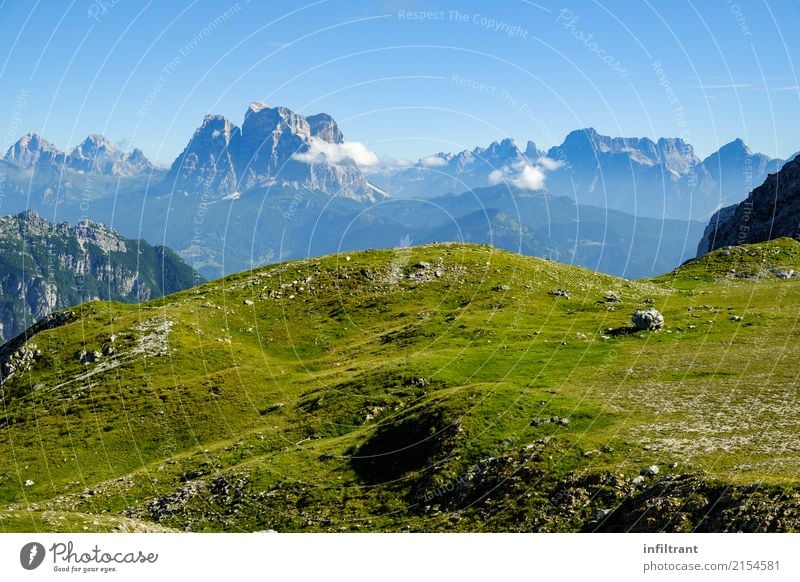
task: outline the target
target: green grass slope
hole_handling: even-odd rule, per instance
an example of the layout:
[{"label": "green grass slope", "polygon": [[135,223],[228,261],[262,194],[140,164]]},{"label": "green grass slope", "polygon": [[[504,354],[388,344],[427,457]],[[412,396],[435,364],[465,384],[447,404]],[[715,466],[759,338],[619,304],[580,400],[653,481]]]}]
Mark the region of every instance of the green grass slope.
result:
[{"label": "green grass slope", "polygon": [[[653,281],[630,281],[483,246],[446,244],[330,256],[276,265],[232,276],[142,305],[91,302],[39,325],[26,340],[0,347],[3,380],[0,419],[0,531],[655,531],[800,530],[800,418],[796,387],[800,352],[796,347],[800,282],[788,271],[800,269],[800,243],[785,239],[755,246],[716,251]],[[622,334],[633,310],[650,306],[665,314],[665,330]]]}]

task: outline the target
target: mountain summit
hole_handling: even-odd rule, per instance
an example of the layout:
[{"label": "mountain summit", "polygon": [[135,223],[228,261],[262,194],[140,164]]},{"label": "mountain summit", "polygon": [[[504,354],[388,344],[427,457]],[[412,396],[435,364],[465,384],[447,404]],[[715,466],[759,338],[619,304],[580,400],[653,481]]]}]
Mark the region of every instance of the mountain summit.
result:
[{"label": "mountain summit", "polygon": [[183,151],[173,163],[163,185],[175,192],[191,195],[199,193],[214,198],[236,198],[249,191],[260,188],[285,187],[310,190],[358,200],[373,199],[376,191],[367,182],[353,157],[348,154],[350,149],[335,121],[328,115],[323,113],[307,117],[283,107],[270,107],[266,104],[257,102],[250,105],[245,114],[241,128],[219,115],[207,115]]},{"label": "mountain summit", "polygon": [[92,134],[67,154],[34,133],[28,133],[11,146],[5,155],[4,160],[20,169],[37,168],[55,168],[59,170],[66,168],[80,173],[127,177],[153,170],[154,166],[138,148],[129,153],[120,152],[104,135]]}]

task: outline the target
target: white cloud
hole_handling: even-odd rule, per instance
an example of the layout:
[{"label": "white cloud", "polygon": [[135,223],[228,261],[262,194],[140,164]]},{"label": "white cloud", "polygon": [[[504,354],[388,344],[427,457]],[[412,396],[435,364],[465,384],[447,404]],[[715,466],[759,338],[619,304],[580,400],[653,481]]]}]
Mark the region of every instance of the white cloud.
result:
[{"label": "white cloud", "polygon": [[427,167],[439,167],[447,165],[447,160],[439,156],[434,155],[430,155],[420,159],[420,164]]},{"label": "white cloud", "polygon": [[563,162],[546,157],[542,156],[536,160],[536,165],[540,166],[547,171],[551,171],[557,169],[563,165]]},{"label": "white cloud", "polygon": [[308,163],[320,163],[327,162],[335,165],[347,162],[352,162],[360,166],[373,166],[379,163],[379,157],[362,143],[351,141],[346,141],[342,143],[331,143],[316,137],[311,137],[309,149],[305,152],[293,154],[293,159]]},{"label": "white cloud", "polygon": [[521,189],[536,190],[542,190],[545,186],[546,172],[558,168],[562,163],[548,158],[540,158],[533,164],[520,161],[493,171],[489,176],[489,179],[492,184],[497,184],[504,183]]}]

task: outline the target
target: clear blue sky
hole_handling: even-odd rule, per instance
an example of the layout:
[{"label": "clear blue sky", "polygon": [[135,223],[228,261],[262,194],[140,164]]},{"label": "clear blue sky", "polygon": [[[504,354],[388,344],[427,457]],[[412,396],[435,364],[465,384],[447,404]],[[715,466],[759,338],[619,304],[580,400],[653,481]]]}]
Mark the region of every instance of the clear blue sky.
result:
[{"label": "clear blue sky", "polygon": [[506,137],[547,147],[559,143],[570,129],[591,126],[608,135],[648,137],[685,135],[702,157],[738,136],[755,150],[782,158],[800,149],[800,37],[800,4],[797,0],[755,1],[673,1],[535,2],[507,0],[477,2],[426,0],[279,2],[89,0],[0,2],[0,143],[4,149],[25,132],[36,131],[64,150],[73,146],[90,133],[102,133],[128,147],[138,146],[159,163],[170,164],[207,113],[222,113],[239,125],[250,101],[261,100],[305,113],[328,112],[339,121],[347,139],[365,142],[374,151],[397,158],[416,158],[433,152],[459,150]]}]

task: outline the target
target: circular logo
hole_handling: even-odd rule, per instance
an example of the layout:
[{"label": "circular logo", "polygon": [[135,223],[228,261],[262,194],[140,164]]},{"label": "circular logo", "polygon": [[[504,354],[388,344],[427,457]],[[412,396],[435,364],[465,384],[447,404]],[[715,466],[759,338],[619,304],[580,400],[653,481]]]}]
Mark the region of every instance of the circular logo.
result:
[{"label": "circular logo", "polygon": [[43,545],[37,542],[31,542],[24,545],[20,552],[20,562],[23,568],[27,570],[33,570],[40,566],[45,557],[45,549]]}]

